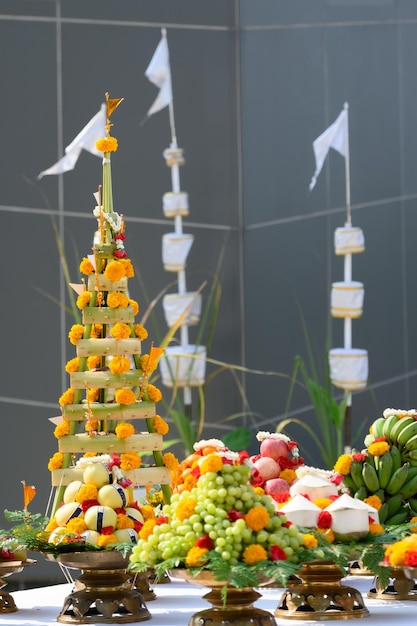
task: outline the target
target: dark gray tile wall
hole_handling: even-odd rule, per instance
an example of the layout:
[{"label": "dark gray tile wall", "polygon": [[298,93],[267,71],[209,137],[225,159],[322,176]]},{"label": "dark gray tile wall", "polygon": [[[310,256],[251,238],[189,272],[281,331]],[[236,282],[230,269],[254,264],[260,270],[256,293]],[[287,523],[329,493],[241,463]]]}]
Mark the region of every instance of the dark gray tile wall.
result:
[{"label": "dark gray tile wall", "polygon": [[[77,282],[79,258],[90,252],[95,225],[93,193],[102,180],[100,159],[83,152],[74,171],[37,180],[37,173],[53,164],[73,138],[99,108],[105,93],[126,99],[112,117],[120,148],[112,160],[115,209],[127,217],[127,248],[141,274],[131,284],[132,295],[141,303],[141,312],[174,279],[162,269],[160,237],[174,226],[162,213],[162,195],[171,188],[170,173],[161,154],[170,142],[168,112],[162,111],[140,125],[157,92],[143,74],[160,39],[160,27],[168,27],[177,133],[187,161],[181,172],[182,188],[190,193],[190,214],[183,228],[196,236],[186,271],[190,290],[211,279],[224,247],[221,271],[222,299],[211,351],[210,373],[225,361],[248,369],[239,375],[248,404],[239,420],[226,420],[245,406],[233,376],[226,372],[209,379],[204,437],[219,436],[238,423],[271,430],[283,416],[295,355],[307,356],[304,322],[320,372],[324,369],[326,346],[337,347],[343,340],[343,322],[329,318],[330,282],[343,279],[343,264],[333,251],[333,232],[346,220],[344,159],[331,150],[313,192],[307,190],[314,169],[313,140],[336,118],[346,100],[349,104],[351,164],[352,222],[364,230],[367,251],[353,258],[353,278],[365,284],[364,315],[353,323],[353,346],[369,349],[370,389],[353,395],[353,431],[359,446],[370,422],[388,406],[408,408],[416,405],[416,273],[414,260],[417,188],[417,130],[415,73],[417,13],[413,0],[269,0],[253,1],[129,0],[0,0],[0,49],[2,165],[0,172],[0,212],[3,222],[1,289],[3,293],[1,351],[3,358],[0,399],[5,438],[14,443],[2,453],[0,493],[4,508],[22,508],[20,480],[37,482],[36,510],[45,509],[50,490],[47,461],[57,448],[48,417],[58,414],[57,400],[67,382],[63,366],[74,353],[66,337],[72,318],[61,306],[69,303],[51,219],[52,215],[65,246],[71,280]],[[291,415],[316,423],[308,395],[298,386],[290,408]],[[293,431],[309,461],[321,463],[301,428]],[[156,341],[166,327],[159,307],[147,327]]]}]

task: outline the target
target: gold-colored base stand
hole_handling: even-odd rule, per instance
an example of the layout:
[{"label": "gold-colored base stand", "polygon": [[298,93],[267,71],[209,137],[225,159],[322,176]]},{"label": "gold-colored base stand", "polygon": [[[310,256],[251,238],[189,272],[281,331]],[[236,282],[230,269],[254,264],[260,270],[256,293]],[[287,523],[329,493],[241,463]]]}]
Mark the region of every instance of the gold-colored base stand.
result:
[{"label": "gold-colored base stand", "polygon": [[314,561],[304,565],[297,573],[301,580],[300,584],[292,584],[282,595],[274,616],[283,619],[304,620],[330,620],[360,618],[368,616],[369,612],[364,603],[361,593],[355,589],[341,583],[343,576],[341,569],[331,561]]},{"label": "gold-colored base stand", "polygon": [[150,580],[148,572],[142,572],[136,574],[130,581],[127,586],[130,585],[134,589],[140,592],[145,602],[153,601],[157,598],[156,593],[152,589],[150,585]]},{"label": "gold-colored base stand", "polygon": [[223,606],[223,599],[221,596],[221,589],[216,587],[202,597],[213,605],[212,607],[198,612],[192,616],[189,622],[189,626],[276,626],[276,622],[272,614],[267,611],[254,607],[253,603],[262,595],[252,588],[228,588],[227,593],[227,601],[226,606]]},{"label": "gold-colored base stand", "polygon": [[382,586],[378,577],[375,578],[374,583],[375,587],[371,588],[367,595],[370,598],[388,600],[405,600],[410,601],[417,600],[417,587],[414,579],[407,576],[401,568],[393,568],[391,572],[392,574],[386,587]]},{"label": "gold-colored base stand", "polygon": [[62,610],[57,618],[57,622],[69,624],[126,623],[138,622],[150,619],[151,615],[147,608],[141,593],[131,585],[131,575],[126,570],[128,560],[122,557],[121,553],[115,552],[93,552],[60,554],[57,560],[65,566],[71,569],[79,569],[83,572],[77,579],[72,593],[65,598]]},{"label": "gold-colored base stand", "polygon": [[[0,595],[0,614],[14,612],[18,610],[13,598],[9,593],[3,592]],[[0,579],[0,587],[2,588],[6,583]]]},{"label": "gold-colored base stand", "polygon": [[[3,580],[3,577],[7,577],[15,573],[21,572],[25,567],[36,564],[35,560],[28,559],[27,561],[5,561],[0,563],[0,589],[3,589],[7,585],[7,581]],[[6,592],[0,592],[0,614],[7,613],[16,612],[18,609],[12,596]]]}]

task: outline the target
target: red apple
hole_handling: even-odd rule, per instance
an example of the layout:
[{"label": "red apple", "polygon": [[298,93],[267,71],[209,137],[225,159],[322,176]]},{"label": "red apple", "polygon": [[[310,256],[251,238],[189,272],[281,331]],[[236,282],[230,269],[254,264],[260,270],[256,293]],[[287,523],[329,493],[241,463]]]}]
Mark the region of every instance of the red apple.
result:
[{"label": "red apple", "polygon": [[258,471],[263,480],[267,480],[278,477],[281,469],[277,462],[273,459],[269,457],[261,457],[255,461],[254,466]]},{"label": "red apple", "polygon": [[272,478],[274,479],[267,480],[264,487],[265,493],[269,495],[276,495],[285,492],[289,492],[289,486],[287,481],[281,478]]},{"label": "red apple", "polygon": [[260,452],[262,456],[269,457],[275,460],[281,457],[284,458],[288,458],[289,450],[286,442],[280,439],[269,438],[262,441],[260,447]]}]

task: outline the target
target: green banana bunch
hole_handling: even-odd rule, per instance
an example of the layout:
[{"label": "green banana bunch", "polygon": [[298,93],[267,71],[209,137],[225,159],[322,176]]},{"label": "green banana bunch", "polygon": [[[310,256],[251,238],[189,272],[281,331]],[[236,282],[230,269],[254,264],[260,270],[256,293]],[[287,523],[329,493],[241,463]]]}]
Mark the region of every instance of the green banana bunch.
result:
[{"label": "green banana bunch", "polygon": [[394,515],[390,517],[385,520],[385,524],[386,526],[397,525],[404,523],[409,515],[409,511],[405,508]]},{"label": "green banana bunch", "polygon": [[380,485],[377,472],[374,466],[370,462],[365,461],[363,465],[362,472],[363,481],[366,487],[371,493],[375,493],[380,489]]},{"label": "green banana bunch", "polygon": [[404,428],[415,421],[412,416],[405,416],[407,417],[400,418],[397,422],[392,428],[390,434],[390,440],[394,443],[398,441],[398,438]]},{"label": "green banana bunch", "polygon": [[362,465],[359,461],[353,460],[351,466],[350,471],[350,475],[355,486],[356,490],[363,486],[364,486],[364,480],[362,474]]},{"label": "green banana bunch", "polygon": [[389,495],[393,495],[399,492],[403,486],[408,476],[409,464],[405,463],[393,473],[387,485],[385,490]]},{"label": "green banana bunch", "polygon": [[[410,445],[410,441],[417,433],[417,421],[412,418],[412,422],[407,424],[400,432],[397,437],[397,444],[400,450],[404,447],[407,449],[412,449],[417,446],[417,440],[414,440],[413,445]],[[404,420],[408,418],[403,418]]]},{"label": "green banana bunch", "polygon": [[[409,500],[409,499],[417,494],[417,476],[414,476],[405,482],[400,489],[400,492],[404,500]],[[412,468],[415,469],[417,468]]]},{"label": "green banana bunch", "polygon": [[397,513],[401,507],[403,503],[403,498],[401,493],[398,493],[388,498],[384,504],[387,504],[387,514],[386,519],[391,517]]},{"label": "green banana bunch", "polygon": [[403,463],[401,453],[398,447],[394,445],[391,445],[390,452],[391,457],[393,462],[392,467],[392,472],[396,471],[402,464]]},{"label": "green banana bunch", "polygon": [[399,420],[398,416],[396,414],[392,414],[385,417],[384,422],[382,429],[382,435],[380,436],[384,436],[388,441],[391,441],[391,432],[394,426]]},{"label": "green banana bunch", "polygon": [[385,423],[385,419],[384,417],[380,417],[375,420],[372,425],[370,429],[370,433],[374,438],[378,438],[384,435],[382,433],[383,431],[383,427]]},{"label": "green banana bunch", "polygon": [[390,451],[388,451],[380,457],[379,461],[378,472],[379,485],[381,489],[385,489],[390,481],[392,474],[393,462],[393,458]]}]

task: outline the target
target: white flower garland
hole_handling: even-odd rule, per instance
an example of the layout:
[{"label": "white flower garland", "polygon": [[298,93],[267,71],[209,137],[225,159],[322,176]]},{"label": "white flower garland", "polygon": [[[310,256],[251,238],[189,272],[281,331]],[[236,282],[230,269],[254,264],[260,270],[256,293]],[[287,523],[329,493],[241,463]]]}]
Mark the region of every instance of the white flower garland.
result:
[{"label": "white flower garland", "polygon": [[93,463],[101,463],[104,465],[109,465],[111,460],[111,456],[106,454],[101,455],[92,457],[83,457],[79,458],[74,466],[78,469],[85,469],[89,465]]},{"label": "white flower garland", "polygon": [[[123,221],[122,217],[116,212],[114,212],[111,214],[102,211],[102,208],[97,205],[93,211],[93,215],[99,220],[101,216],[105,219],[115,234],[120,232]],[[121,247],[123,247],[123,242],[121,242]]]},{"label": "white flower garland", "polygon": [[214,439],[205,440],[201,440],[198,442],[194,443],[193,447],[195,451],[201,450],[205,447],[213,447],[219,449],[226,448],[224,444],[221,440],[212,438]]},{"label": "white flower garland", "polygon": [[261,442],[267,439],[274,439],[281,440],[287,443],[288,443],[292,440],[289,437],[283,434],[279,433],[270,433],[266,431],[259,431],[256,436],[256,439]]},{"label": "white flower garland", "polygon": [[409,416],[413,417],[417,415],[417,409],[403,410],[400,409],[386,408],[383,413],[383,417],[385,418],[390,415],[394,415]]}]

